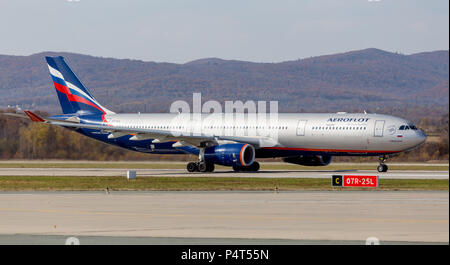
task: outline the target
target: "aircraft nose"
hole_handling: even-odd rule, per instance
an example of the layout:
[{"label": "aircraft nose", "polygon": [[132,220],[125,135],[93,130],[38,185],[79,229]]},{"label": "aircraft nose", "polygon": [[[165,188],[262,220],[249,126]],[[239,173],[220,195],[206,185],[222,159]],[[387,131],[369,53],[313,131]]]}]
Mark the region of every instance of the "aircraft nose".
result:
[{"label": "aircraft nose", "polygon": [[427,138],[427,136],[422,130],[418,130],[417,132],[418,144],[421,144],[425,142]]}]

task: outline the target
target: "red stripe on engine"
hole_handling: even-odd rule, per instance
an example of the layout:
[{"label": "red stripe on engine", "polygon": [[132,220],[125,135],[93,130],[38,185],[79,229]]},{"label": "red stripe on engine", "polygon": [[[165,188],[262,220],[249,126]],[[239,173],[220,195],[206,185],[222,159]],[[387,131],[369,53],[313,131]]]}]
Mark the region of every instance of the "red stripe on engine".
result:
[{"label": "red stripe on engine", "polygon": [[243,152],[246,147],[248,144],[246,144],[241,148],[240,155],[240,161],[242,166],[246,166],[245,162],[243,158]]}]

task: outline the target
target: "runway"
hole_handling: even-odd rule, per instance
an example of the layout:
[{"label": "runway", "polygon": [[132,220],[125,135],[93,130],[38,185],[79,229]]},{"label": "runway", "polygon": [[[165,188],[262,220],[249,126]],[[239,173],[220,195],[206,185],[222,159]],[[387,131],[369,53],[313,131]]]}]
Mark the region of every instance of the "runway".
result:
[{"label": "runway", "polygon": [[351,191],[305,191],[301,192],[115,192],[108,194],[96,192],[0,192],[0,244],[16,243],[21,244],[21,240],[35,240],[39,245],[39,240],[61,239],[68,236],[79,236],[87,244],[98,242],[117,243],[148,242],[156,244],[183,244],[207,242],[208,244],[238,242],[254,244],[262,244],[273,242],[289,242],[293,244],[332,244],[340,242],[357,242],[363,244],[368,237],[377,237],[381,244],[395,242],[400,243],[413,242],[449,243],[449,191],[418,192]]},{"label": "runway", "polygon": [[375,170],[283,170],[266,170],[255,173],[237,173],[231,170],[217,170],[212,173],[189,173],[184,169],[139,169],[97,168],[0,168],[0,176],[126,176],[126,170],[136,170],[138,177],[188,177],[192,176],[199,177],[249,177],[272,178],[329,178],[333,175],[338,174],[379,175],[381,179],[449,179],[449,171],[425,170],[391,170],[387,172],[380,173]]}]

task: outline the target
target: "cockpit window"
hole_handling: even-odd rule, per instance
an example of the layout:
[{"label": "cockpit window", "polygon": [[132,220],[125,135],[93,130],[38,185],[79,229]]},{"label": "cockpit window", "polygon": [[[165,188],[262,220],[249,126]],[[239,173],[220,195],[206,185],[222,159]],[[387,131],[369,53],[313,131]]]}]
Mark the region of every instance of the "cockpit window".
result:
[{"label": "cockpit window", "polygon": [[408,129],[414,130],[418,130],[416,126],[412,124],[408,124],[410,125],[401,125],[399,128],[399,130],[410,130]]}]

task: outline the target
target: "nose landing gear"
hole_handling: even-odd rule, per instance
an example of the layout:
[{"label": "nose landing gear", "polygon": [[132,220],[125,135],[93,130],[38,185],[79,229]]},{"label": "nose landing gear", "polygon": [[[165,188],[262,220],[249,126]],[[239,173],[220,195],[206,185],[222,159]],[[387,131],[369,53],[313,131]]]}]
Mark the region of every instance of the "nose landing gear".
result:
[{"label": "nose landing gear", "polygon": [[377,171],[380,172],[387,172],[388,168],[388,167],[385,163],[385,162],[387,159],[387,157],[383,155],[382,154],[379,158],[380,162],[379,166],[377,167]]}]

